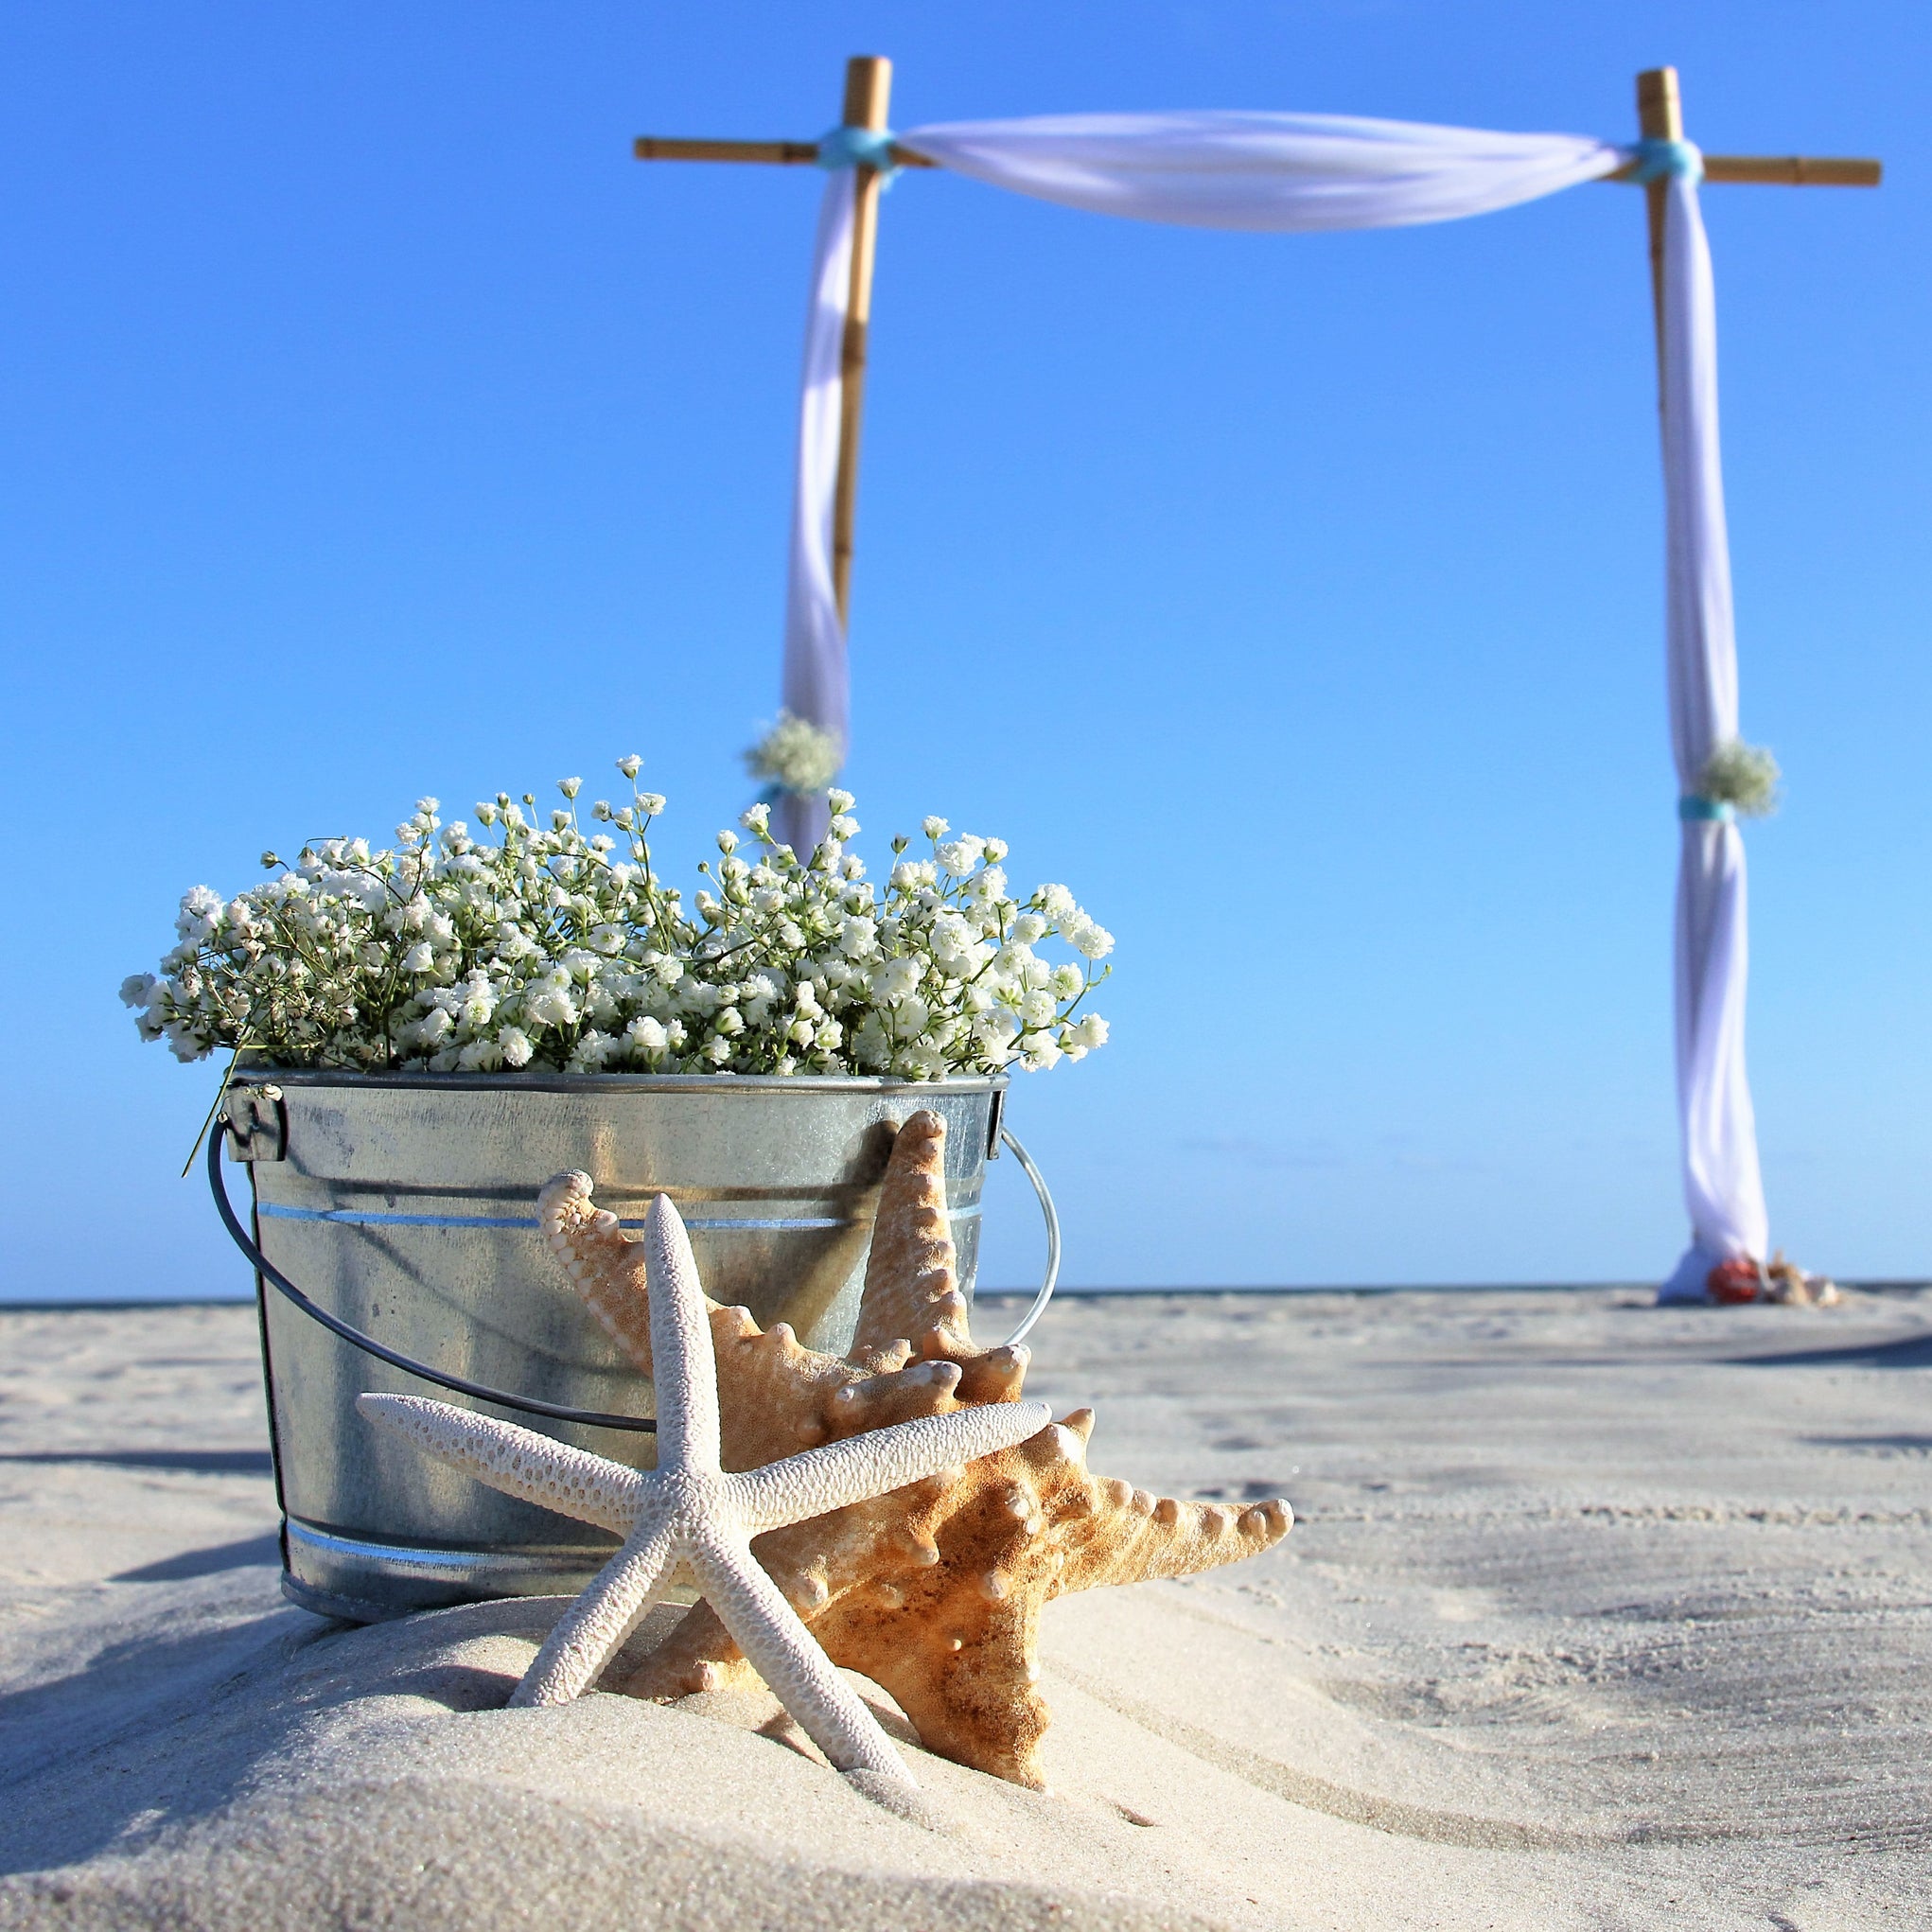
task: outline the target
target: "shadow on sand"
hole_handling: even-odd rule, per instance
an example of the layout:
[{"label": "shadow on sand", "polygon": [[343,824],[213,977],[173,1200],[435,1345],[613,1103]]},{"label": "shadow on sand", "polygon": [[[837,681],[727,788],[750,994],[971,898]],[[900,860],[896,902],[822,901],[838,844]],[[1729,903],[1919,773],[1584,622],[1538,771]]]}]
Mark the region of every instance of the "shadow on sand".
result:
[{"label": "shadow on sand", "polygon": [[79,1862],[110,1846],[132,1852],[158,1834],[211,1816],[237,1800],[340,1707],[367,1698],[418,1700],[455,1713],[502,1706],[517,1677],[436,1655],[452,1637],[510,1631],[538,1639],[557,1614],[556,1601],[483,1605],[368,1628],[326,1622],[291,1607],[270,1607],[261,1580],[233,1573],[220,1582],[154,1585],[141,1628],[91,1653],[69,1676],[0,1696],[0,1875]]},{"label": "shadow on sand", "polygon": [[1728,1363],[1740,1366],[1854,1367],[1888,1369],[1932,1369],[1932,1333],[1889,1342],[1730,1357]]},{"label": "shadow on sand", "polygon": [[48,1451],[0,1452],[0,1464],[82,1465],[202,1474],[238,1474],[267,1476],[272,1474],[272,1457],[268,1450],[225,1449],[221,1450],[157,1449],[152,1450]]},{"label": "shadow on sand", "polygon": [[116,1573],[107,1580],[117,1583],[161,1583],[184,1581],[253,1564],[276,1564],[280,1557],[280,1538],[276,1533],[271,1532],[243,1539],[180,1554]]}]

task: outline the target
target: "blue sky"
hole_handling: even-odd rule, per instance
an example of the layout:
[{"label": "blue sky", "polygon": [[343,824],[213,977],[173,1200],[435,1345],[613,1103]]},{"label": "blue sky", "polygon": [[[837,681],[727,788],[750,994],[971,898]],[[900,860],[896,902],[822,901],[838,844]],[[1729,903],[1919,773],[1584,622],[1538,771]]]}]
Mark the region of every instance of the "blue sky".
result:
[{"label": "blue sky", "polygon": [[[425,791],[457,806],[644,753],[683,869],[747,800],[736,755],[773,709],[796,380],[817,172],[637,166],[635,132],[814,135],[834,118],[846,54],[893,55],[897,123],[1080,109],[1286,108],[1630,136],[1639,67],[1679,65],[1691,135],[1713,150],[1882,153],[1880,192],[1710,189],[1747,732],[1783,760],[1789,803],[1749,840],[1754,945],[1750,1047],[1774,1235],[1808,1265],[1856,1275],[1932,1273],[1927,1033],[1928,421],[1927,15],[1908,5],[1325,5],[623,6],[67,6],[6,13],[0,258],[0,612],[11,804],[0,1296],[188,1294],[245,1288],[198,1182],[174,1178],[213,1081],[138,1044],[114,989],[162,951],[183,888],[247,884],[263,845],[389,827]],[[1101,1285],[1656,1278],[1681,1249],[1667,1000],[1675,820],[1663,720],[1660,509],[1641,197],[1597,185],[1482,220],[1375,235],[1267,238],[1115,224],[929,174],[897,184],[884,209],[856,579],[852,784],[871,851],[930,811],[1010,842],[1018,880],[1064,879],[1118,937],[1106,1052],[1022,1083],[1011,1115],[1062,1194],[1072,1282]],[[991,1213],[987,1281],[1024,1280],[1039,1244],[1009,1162]]]}]

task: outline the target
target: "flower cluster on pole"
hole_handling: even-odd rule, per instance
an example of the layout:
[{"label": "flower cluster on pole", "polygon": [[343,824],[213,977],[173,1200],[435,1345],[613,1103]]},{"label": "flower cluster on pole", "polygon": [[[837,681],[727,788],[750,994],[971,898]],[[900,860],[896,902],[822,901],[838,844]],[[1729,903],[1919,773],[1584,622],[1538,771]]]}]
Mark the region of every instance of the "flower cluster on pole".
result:
[{"label": "flower cluster on pole", "polygon": [[838,774],[844,754],[837,736],[787,711],[782,711],[776,724],[743,755],[751,779],[765,783],[767,802],[783,793],[811,798],[827,793]]},{"label": "flower cluster on pole", "polygon": [[1742,817],[1769,817],[1780,805],[1781,767],[1770,750],[1734,737],[1720,742],[1710,754],[1699,775],[1695,794],[1714,803],[1730,804]]},{"label": "flower cluster on pole", "polygon": [[[764,803],[743,815],[750,844],[725,831],[689,905],[655,873],[647,834],[665,799],[635,788],[641,761],[623,759],[632,801],[593,805],[591,834],[578,824],[575,778],[559,782],[565,804],[540,824],[532,793],[478,804],[484,840],[423,799],[387,851],[339,838],[306,847],[292,867],[265,852],[275,877],[227,901],[203,886],[186,893],[160,975],[133,975],[120,989],[144,1039],[165,1039],[183,1061],[220,1047],[255,1050],[271,1063],[364,1071],[491,1072],[503,1068],[695,1073],[876,1074],[917,1080],[1050,1066],[1105,1044],[1107,1022],[1081,1008],[1114,942],[1060,885],[1016,898],[1002,868],[1006,844],[923,821],[930,857],[910,858],[901,837],[886,885],[875,886],[846,844],[859,832],[851,794],[833,790],[831,833],[806,862],[772,839]],[[1055,964],[1037,949],[1057,938],[1071,955]]]}]

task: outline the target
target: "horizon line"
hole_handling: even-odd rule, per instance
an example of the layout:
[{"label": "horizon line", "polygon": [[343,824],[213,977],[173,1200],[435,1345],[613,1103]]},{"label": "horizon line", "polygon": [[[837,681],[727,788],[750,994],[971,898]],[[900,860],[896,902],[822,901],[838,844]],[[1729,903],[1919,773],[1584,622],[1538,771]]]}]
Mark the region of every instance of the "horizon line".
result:
[{"label": "horizon line", "polygon": [[[1625,1291],[1653,1293],[1659,1283],[1649,1280],[1613,1279],[1590,1281],[1474,1282],[1370,1284],[1226,1284],[1058,1287],[1055,1299],[1161,1296],[1262,1295],[1355,1295],[1575,1292]],[[18,1299],[0,1294],[0,1313],[109,1312],[162,1308],[255,1307],[254,1295],[229,1295],[48,1299]],[[1839,1281],[1839,1287],[1866,1293],[1899,1293],[1932,1289],[1932,1277],[1877,1277]],[[975,1300],[1030,1301],[1038,1292],[1032,1288],[974,1289]]]}]

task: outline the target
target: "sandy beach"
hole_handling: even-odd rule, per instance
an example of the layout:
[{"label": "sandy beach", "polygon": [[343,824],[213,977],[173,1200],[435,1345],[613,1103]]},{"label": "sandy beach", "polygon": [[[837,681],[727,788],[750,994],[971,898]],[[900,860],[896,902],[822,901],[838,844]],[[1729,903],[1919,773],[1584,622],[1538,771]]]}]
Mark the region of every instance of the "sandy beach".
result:
[{"label": "sandy beach", "polygon": [[251,1308],[0,1313],[0,1925],[28,1927],[1346,1927],[1906,1926],[1932,1919],[1932,1291],[1853,1297],[1843,1309],[1655,1310],[1637,1291],[1123,1297],[1063,1302],[1041,1329],[1028,1394],[1098,1408],[1093,1466],[1178,1496],[1290,1497],[1300,1519],[1279,1550],[1198,1578],[1071,1597],[1046,1614],[1049,1795],[1024,1791],[920,1752],[890,1711],[922,1795],[895,1814],[836,1778],[764,1696],[716,1693],[666,1709],[600,1693],[557,1711],[501,1711],[556,1604],[486,1604],[365,1629],[325,1624],[283,1603]]}]

